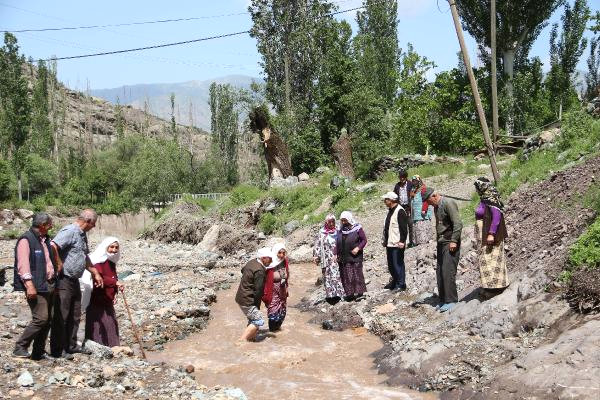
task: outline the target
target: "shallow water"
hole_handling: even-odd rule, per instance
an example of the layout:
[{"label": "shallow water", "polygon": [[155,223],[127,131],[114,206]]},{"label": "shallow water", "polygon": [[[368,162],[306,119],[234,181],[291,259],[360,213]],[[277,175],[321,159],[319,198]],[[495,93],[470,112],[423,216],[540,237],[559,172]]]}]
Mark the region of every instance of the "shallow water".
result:
[{"label": "shallow water", "polygon": [[[387,377],[377,374],[371,353],[383,347],[380,339],[361,328],[339,332],[327,331],[316,325],[308,323],[313,315],[288,306],[288,313],[281,331],[273,334],[261,331],[260,335],[261,341],[253,343],[240,343],[238,340],[247,322],[234,300],[237,284],[228,290],[219,292],[218,301],[211,309],[211,321],[204,331],[180,341],[169,343],[164,351],[150,354],[149,359],[156,361],[164,361],[173,365],[194,365],[197,382],[207,386],[234,386],[242,388],[250,399],[282,398],[293,399],[434,399],[433,395],[420,393],[397,387],[389,387],[382,383]],[[318,273],[314,265],[293,265],[290,272],[291,278],[289,305],[296,304],[313,285]]]}]

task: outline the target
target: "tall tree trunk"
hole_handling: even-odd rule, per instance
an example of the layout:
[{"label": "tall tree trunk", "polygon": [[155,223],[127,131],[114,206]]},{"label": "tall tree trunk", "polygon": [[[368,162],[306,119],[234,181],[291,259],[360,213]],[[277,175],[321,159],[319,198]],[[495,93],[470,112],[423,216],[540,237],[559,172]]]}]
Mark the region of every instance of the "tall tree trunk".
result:
[{"label": "tall tree trunk", "polygon": [[278,135],[270,125],[268,111],[266,108],[259,107],[252,110],[249,115],[250,123],[250,128],[259,135],[264,147],[264,152],[269,174],[269,179],[280,178],[286,178],[293,175],[289,152],[287,146],[279,134]]},{"label": "tall tree trunk", "polygon": [[506,130],[508,135],[512,135],[514,131],[514,88],[513,84],[514,72],[514,65],[516,54],[516,50],[514,49],[504,50],[502,57],[503,57],[503,65],[504,73],[506,80],[506,89],[509,109],[508,110],[506,125]]},{"label": "tall tree trunk", "polygon": [[353,168],[352,155],[352,150],[350,137],[346,133],[342,133],[339,138],[332,146],[334,160],[337,168],[341,175],[347,178],[354,179],[355,175]]},{"label": "tall tree trunk", "polygon": [[497,56],[496,35],[497,37],[496,28],[496,0],[491,0],[490,9],[490,24],[491,46],[491,79],[492,101],[492,113],[493,143],[494,151],[497,152],[499,131],[498,114],[498,104],[497,81]]},{"label": "tall tree trunk", "polygon": [[17,173],[17,183],[18,195],[19,201],[21,201],[23,200],[22,183],[22,174],[20,170]]}]

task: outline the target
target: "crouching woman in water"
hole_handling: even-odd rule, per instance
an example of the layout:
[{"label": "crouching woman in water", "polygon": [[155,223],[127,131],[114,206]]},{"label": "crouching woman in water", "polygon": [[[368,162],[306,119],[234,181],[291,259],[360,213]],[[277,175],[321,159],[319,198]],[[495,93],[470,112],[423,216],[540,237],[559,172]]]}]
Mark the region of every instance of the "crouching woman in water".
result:
[{"label": "crouching woman in water", "polygon": [[287,310],[287,303],[289,279],[289,263],[285,246],[283,243],[278,243],[273,247],[272,252],[274,259],[273,263],[267,268],[264,293],[263,300],[267,306],[267,310],[269,330],[273,332],[280,330],[282,324],[285,318]]},{"label": "crouching woman in water", "polygon": [[118,290],[123,291],[124,287],[122,283],[118,281],[116,267],[120,257],[119,240],[115,237],[108,237],[103,240],[89,257],[91,262],[103,279],[104,285],[101,287],[94,287],[92,291],[89,303],[86,312],[85,338],[106,346],[112,347],[120,345],[119,332],[114,306]]},{"label": "crouching woman in water", "polygon": [[352,214],[348,211],[343,211],[340,217],[341,227],[337,237],[336,242],[337,256],[342,280],[342,284],[346,295],[345,299],[348,301],[356,300],[357,301],[364,299],[363,294],[367,291],[363,272],[363,250],[367,243],[366,235],[361,225],[355,221]]},{"label": "crouching woman in water", "polygon": [[272,252],[270,248],[261,248],[258,251],[255,259],[250,260],[242,269],[242,276],[235,299],[242,312],[248,320],[247,326],[242,335],[241,340],[254,341],[258,332],[260,326],[265,325],[260,310],[261,301],[264,294],[264,286],[266,275],[266,267],[270,266],[273,260]]}]

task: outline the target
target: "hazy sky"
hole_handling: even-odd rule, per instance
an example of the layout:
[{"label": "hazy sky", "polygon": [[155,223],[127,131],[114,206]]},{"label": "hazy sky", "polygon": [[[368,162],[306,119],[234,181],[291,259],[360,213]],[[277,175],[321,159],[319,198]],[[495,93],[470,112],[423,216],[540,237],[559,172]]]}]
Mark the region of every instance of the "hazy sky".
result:
[{"label": "hazy sky", "polygon": [[[114,24],[177,18],[204,17],[193,21],[94,29],[16,33],[23,54],[35,58],[59,57],[139,47],[187,40],[246,30],[252,25],[247,10],[249,0],[160,0],[105,0],[99,1],[63,0],[0,0],[0,29],[9,30]],[[73,88],[84,89],[88,86],[93,89],[115,87],[128,84],[144,83],[177,82],[192,80],[203,80],[236,73],[259,77],[261,72],[255,41],[247,35],[242,35],[180,46],[149,50],[141,52],[64,61],[58,61],[59,78]],[[457,64],[456,53],[459,49],[447,2],[443,0],[399,0],[399,41],[403,49],[409,41],[418,53],[426,56],[438,65],[437,70],[449,69]],[[550,29],[548,25],[535,43],[531,55],[540,57],[546,64],[548,60],[548,39]],[[361,6],[361,0],[334,0],[340,10]],[[337,17],[349,20],[356,31],[355,12],[348,12]],[[475,59],[476,44],[468,37],[471,58]],[[600,9],[600,0],[588,0],[594,10]],[[551,18],[550,23],[560,20],[561,8]],[[578,69],[585,70],[586,51]]]}]

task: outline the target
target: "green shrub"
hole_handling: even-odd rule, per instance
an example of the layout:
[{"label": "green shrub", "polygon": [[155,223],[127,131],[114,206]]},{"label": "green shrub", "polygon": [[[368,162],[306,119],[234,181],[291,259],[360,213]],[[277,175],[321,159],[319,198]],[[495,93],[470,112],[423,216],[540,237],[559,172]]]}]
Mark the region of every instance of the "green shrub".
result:
[{"label": "green shrub", "polygon": [[593,224],[589,226],[586,232],[580,236],[570,249],[569,256],[569,260],[572,266],[575,267],[587,266],[589,268],[597,268],[600,264],[600,219],[597,219]]},{"label": "green shrub", "polygon": [[269,213],[266,213],[262,214],[258,225],[259,229],[267,235],[273,233],[277,228],[277,219],[273,214]]},{"label": "green shrub", "polygon": [[223,205],[222,210],[229,210],[233,208],[240,207],[251,204],[262,197],[265,192],[255,186],[247,185],[243,184],[235,187],[231,190],[230,195]]},{"label": "green shrub", "polygon": [[600,214],[600,185],[594,184],[589,187],[584,196],[584,206],[585,206],[594,210]]},{"label": "green shrub", "polygon": [[206,198],[198,198],[194,199],[191,195],[184,195],[182,201],[186,203],[194,204],[198,206],[204,211],[206,211],[214,207],[216,203],[215,200],[210,199]]}]

